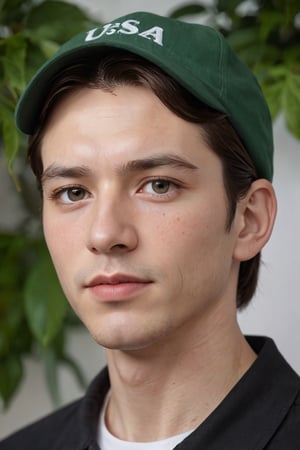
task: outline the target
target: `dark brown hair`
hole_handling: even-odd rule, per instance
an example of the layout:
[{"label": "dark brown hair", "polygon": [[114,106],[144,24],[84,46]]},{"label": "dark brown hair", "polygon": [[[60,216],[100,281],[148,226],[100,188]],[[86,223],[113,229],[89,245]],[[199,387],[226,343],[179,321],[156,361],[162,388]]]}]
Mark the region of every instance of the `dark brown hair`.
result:
[{"label": "dark brown hair", "polygon": [[[228,201],[228,214],[226,228],[229,232],[236,210],[237,202],[246,195],[252,183],[257,177],[256,169],[240,138],[225,114],[217,111],[198,100],[171,77],[156,66],[143,58],[125,51],[113,49],[107,49],[101,53],[93,51],[83,56],[74,64],[69,66],[53,78],[51,87],[43,103],[43,108],[35,132],[29,139],[29,148],[28,153],[30,164],[40,186],[43,167],[41,156],[41,142],[52,110],[63,97],[74,91],[83,87],[113,91],[116,87],[129,85],[136,86],[142,85],[150,88],[163,104],[178,116],[187,121],[199,124],[203,137],[208,145],[222,161],[224,185]],[[237,307],[241,308],[247,305],[254,294],[257,284],[260,260],[260,253],[253,258],[240,264],[240,269],[237,290]]]}]

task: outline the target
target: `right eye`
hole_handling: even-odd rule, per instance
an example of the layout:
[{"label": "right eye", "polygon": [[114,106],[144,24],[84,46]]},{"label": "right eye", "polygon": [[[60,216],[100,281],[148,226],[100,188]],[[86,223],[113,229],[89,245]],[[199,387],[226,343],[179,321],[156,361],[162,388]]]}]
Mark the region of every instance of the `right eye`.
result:
[{"label": "right eye", "polygon": [[61,188],[53,192],[51,196],[51,198],[58,200],[63,203],[66,204],[70,204],[78,202],[87,199],[89,195],[88,191],[87,190],[79,186],[70,186],[72,187],[67,187]]}]

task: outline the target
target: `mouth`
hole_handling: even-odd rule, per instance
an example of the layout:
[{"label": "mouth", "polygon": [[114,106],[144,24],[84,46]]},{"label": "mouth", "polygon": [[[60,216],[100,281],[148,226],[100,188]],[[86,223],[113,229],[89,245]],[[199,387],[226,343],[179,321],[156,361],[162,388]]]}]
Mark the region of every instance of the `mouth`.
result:
[{"label": "mouth", "polygon": [[109,276],[103,275],[99,275],[95,277],[84,286],[92,295],[97,300],[101,302],[122,301],[134,297],[148,286],[154,282],[152,280],[144,279],[130,275],[124,274],[116,274]]}]

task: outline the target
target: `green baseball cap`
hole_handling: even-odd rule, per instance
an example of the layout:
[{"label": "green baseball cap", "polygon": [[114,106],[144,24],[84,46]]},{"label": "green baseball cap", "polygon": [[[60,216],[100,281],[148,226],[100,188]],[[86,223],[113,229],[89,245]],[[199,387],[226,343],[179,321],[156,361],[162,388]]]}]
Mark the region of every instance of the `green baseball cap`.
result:
[{"label": "green baseball cap", "polygon": [[89,49],[112,47],[126,50],[141,56],[155,64],[171,76],[192,94],[206,104],[226,114],[239,135],[255,165],[259,177],[272,180],[273,172],[273,145],[272,124],[268,107],[255,77],[245,64],[240,61],[221,34],[213,28],[197,24],[192,24],[146,12],[135,12],[121,17],[102,26],[77,35],[60,47],[56,54],[41,67],[32,79],[18,102],[15,117],[17,127],[26,134],[33,134],[39,122],[39,116],[52,79],[63,69],[76,61],[78,57],[88,53]]}]

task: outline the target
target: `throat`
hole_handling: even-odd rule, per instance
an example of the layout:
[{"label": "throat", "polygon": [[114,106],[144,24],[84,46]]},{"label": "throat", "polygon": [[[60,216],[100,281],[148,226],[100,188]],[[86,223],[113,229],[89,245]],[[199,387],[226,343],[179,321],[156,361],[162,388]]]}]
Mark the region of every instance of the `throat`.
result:
[{"label": "throat", "polygon": [[107,413],[107,408],[109,401],[110,395],[108,394],[104,405],[101,412],[98,431],[98,439],[100,448],[104,450],[108,449],[121,450],[127,449],[128,450],[150,450],[160,450],[168,448],[174,448],[194,431],[193,429],[161,439],[157,436],[153,436],[151,441],[143,440],[135,440],[121,439],[113,434],[112,433],[108,424]]},{"label": "throat", "polygon": [[[242,340],[241,345],[235,352],[226,352],[220,348],[215,348],[206,354],[197,347],[191,348],[184,354],[178,353],[171,354],[155,365],[155,361],[141,358],[133,361],[124,356],[115,358],[108,357],[111,382],[111,389],[106,416],[106,422],[109,432],[114,436],[125,441],[148,442],[166,439],[172,436],[193,430],[203,422],[224,399],[234,386],[254,362],[256,356],[247,343]],[[225,359],[217,355],[226,355]]]}]

